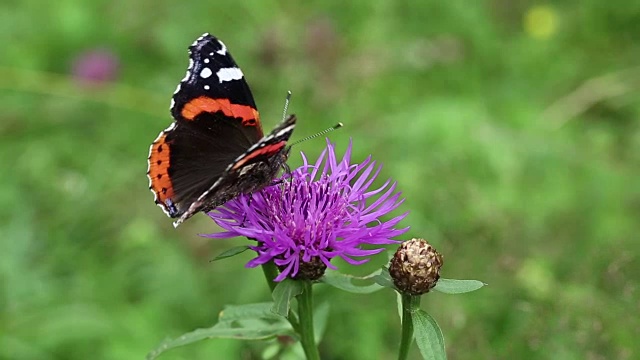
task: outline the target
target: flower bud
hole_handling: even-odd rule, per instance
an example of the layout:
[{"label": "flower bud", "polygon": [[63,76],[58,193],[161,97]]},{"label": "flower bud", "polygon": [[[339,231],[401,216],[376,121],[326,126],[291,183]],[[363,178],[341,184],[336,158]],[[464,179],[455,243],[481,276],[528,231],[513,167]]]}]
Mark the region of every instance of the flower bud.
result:
[{"label": "flower bud", "polygon": [[401,243],[390,263],[389,270],[390,275],[397,289],[402,292],[411,295],[420,295],[426,293],[435,286],[440,276],[440,269],[443,264],[443,257],[425,239],[414,239]]}]

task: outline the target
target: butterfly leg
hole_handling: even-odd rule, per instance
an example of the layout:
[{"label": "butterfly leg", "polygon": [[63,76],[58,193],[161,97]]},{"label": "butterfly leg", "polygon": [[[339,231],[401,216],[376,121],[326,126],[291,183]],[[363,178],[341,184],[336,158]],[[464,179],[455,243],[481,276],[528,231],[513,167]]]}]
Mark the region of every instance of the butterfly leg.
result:
[{"label": "butterfly leg", "polygon": [[[247,207],[251,208],[251,202],[253,197],[251,192],[250,194],[249,192],[248,196]],[[242,227],[244,227],[247,219],[247,212],[244,213],[243,219],[240,225]]]},{"label": "butterfly leg", "polygon": [[291,175],[291,170],[288,164],[283,162],[282,167],[285,173],[288,173],[286,174]]},{"label": "butterfly leg", "polygon": [[[283,177],[276,179],[273,180],[270,186],[279,185],[285,182],[285,180],[284,175]],[[284,171],[288,176],[289,177],[291,177],[291,170],[288,164],[284,163],[281,165]]]}]

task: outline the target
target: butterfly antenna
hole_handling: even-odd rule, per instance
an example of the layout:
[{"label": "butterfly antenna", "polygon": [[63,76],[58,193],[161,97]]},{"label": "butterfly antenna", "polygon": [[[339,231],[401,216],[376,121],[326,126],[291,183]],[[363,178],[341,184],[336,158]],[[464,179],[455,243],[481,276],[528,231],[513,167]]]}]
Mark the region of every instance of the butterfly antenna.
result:
[{"label": "butterfly antenna", "polygon": [[293,146],[302,142],[318,137],[340,128],[343,127],[343,123],[340,122],[335,125],[322,131],[299,140],[294,142],[289,145]]},{"label": "butterfly antenna", "polygon": [[288,90],[283,111],[282,121],[284,122],[286,120],[287,116],[288,108],[291,100],[292,92]]}]

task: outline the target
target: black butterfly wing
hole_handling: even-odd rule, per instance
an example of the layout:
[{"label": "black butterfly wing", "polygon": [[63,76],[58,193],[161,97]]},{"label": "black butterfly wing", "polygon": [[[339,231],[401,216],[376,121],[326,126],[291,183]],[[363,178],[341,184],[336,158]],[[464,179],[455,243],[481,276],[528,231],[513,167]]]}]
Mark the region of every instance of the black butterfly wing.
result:
[{"label": "black butterfly wing", "polygon": [[178,86],[172,100],[171,112],[175,120],[173,124],[161,133],[150,148],[148,176],[150,181],[150,188],[154,194],[156,203],[171,217],[177,217],[184,213],[194,201],[210,188],[220,177],[231,163],[262,138],[262,130],[258,112],[252,95],[241,71],[222,42],[210,35],[206,34],[196,40],[189,48],[190,64],[185,77]]},{"label": "black butterfly wing", "polygon": [[255,191],[271,184],[280,169],[284,167],[290,150],[286,145],[295,127],[296,121],[295,115],[290,115],[269,134],[252,146],[245,152],[228,165],[226,170],[212,186],[200,195],[174,223],[176,227],[199,211],[208,211],[243,193]]}]

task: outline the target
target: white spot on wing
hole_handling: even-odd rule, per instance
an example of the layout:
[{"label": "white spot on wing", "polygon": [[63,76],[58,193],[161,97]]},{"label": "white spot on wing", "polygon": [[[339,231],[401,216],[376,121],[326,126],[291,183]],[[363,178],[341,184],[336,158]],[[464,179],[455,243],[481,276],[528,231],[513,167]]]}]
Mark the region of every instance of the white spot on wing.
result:
[{"label": "white spot on wing", "polygon": [[164,130],[165,133],[167,133],[171,131],[176,127],[177,123],[177,121],[176,123],[175,121],[171,123],[169,127]]},{"label": "white spot on wing", "polygon": [[278,138],[282,137],[284,135],[289,132],[292,132],[294,127],[294,125],[290,125],[276,133],[275,137]]},{"label": "white spot on wing", "polygon": [[205,38],[205,37],[209,36],[209,33],[205,33],[202,35],[197,39],[196,39],[192,45],[193,46],[198,45],[196,44]]},{"label": "white spot on wing", "polygon": [[227,49],[225,45],[222,41],[218,40],[219,44],[221,45],[221,49],[216,51],[216,53],[221,54],[219,55],[225,56],[227,52]]},{"label": "white spot on wing", "polygon": [[206,67],[205,68],[204,67],[200,73],[200,76],[205,79],[210,77],[213,74],[210,68]]},{"label": "white spot on wing", "polygon": [[250,172],[256,165],[257,164],[250,164],[242,167],[240,172],[238,176],[242,176]]},{"label": "white spot on wing", "polygon": [[208,63],[211,61],[207,58],[205,58],[204,61],[204,63]]},{"label": "white spot on wing", "polygon": [[210,86],[208,85],[204,85],[204,89],[206,90],[210,90]]},{"label": "white spot on wing", "polygon": [[242,72],[239,68],[233,67],[235,68],[222,68],[218,70],[216,74],[218,78],[220,83],[227,81],[239,80],[243,78],[243,74]]}]

